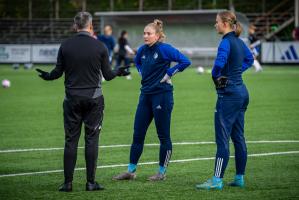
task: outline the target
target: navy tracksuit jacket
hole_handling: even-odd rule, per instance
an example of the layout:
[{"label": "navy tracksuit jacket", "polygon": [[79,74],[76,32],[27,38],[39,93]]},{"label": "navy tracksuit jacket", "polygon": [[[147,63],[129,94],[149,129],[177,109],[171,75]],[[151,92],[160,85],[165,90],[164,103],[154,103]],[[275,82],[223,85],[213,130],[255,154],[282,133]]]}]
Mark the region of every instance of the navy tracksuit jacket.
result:
[{"label": "navy tracksuit jacket", "polygon": [[[144,141],[147,129],[153,119],[154,119],[160,143],[160,160],[159,165],[163,167],[167,166],[171,156],[172,146],[170,135],[170,128],[171,114],[173,106],[173,86],[169,83],[159,83],[167,72],[168,76],[173,76],[175,73],[180,72],[190,65],[190,61],[176,49],[170,45],[162,42],[158,42],[151,46],[143,45],[138,50],[135,59],[135,63],[139,73],[142,77],[141,84],[141,92],[135,117],[133,141],[130,154],[130,163],[137,164],[143,150]],[[177,65],[170,67],[171,62],[176,62]]]},{"label": "navy tracksuit jacket", "polygon": [[235,148],[236,172],[237,175],[244,175],[247,158],[247,150],[244,135],[244,117],[249,101],[249,96],[246,87],[243,83],[242,77],[242,73],[252,65],[254,59],[252,54],[244,42],[235,35],[235,32],[228,32],[223,38],[218,48],[217,58],[216,58],[212,73],[213,78],[216,78],[220,76],[224,76],[228,77],[228,83],[226,88],[216,90],[218,95],[215,113],[214,120],[217,149],[214,172],[214,177],[222,178],[229,159],[229,140],[231,137]]}]

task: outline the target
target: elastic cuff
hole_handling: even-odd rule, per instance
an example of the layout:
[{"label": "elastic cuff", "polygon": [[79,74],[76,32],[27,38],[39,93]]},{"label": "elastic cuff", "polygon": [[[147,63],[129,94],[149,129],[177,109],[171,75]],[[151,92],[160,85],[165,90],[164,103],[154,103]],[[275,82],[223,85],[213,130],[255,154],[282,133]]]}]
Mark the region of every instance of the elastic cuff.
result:
[{"label": "elastic cuff", "polygon": [[213,176],[212,181],[215,183],[221,182],[222,180],[222,178],[220,178]]},{"label": "elastic cuff", "polygon": [[166,74],[171,77],[174,75],[169,71],[167,70]]},{"label": "elastic cuff", "polygon": [[159,167],[159,173],[161,174],[165,174],[166,172],[166,167],[160,166]]},{"label": "elastic cuff", "polygon": [[235,175],[235,179],[243,179],[244,175],[238,174],[240,175],[236,174],[238,175]]},{"label": "elastic cuff", "polygon": [[128,172],[133,173],[137,170],[136,169],[137,165],[130,163],[129,162],[128,168]]}]

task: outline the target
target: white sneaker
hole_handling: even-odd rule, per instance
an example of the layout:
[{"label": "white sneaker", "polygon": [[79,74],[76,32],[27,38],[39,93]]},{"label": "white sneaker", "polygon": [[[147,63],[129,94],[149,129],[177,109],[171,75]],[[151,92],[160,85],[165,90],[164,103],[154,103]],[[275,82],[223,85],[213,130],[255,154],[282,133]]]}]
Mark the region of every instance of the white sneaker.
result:
[{"label": "white sneaker", "polygon": [[132,76],[131,75],[127,75],[129,76],[126,76],[127,81],[128,80],[132,80]]}]

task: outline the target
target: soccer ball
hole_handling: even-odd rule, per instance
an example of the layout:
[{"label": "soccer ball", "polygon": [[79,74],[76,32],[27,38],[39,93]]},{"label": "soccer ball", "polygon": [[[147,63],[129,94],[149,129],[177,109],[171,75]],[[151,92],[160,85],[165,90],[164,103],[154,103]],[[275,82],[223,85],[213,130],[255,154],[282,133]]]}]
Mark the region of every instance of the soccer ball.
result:
[{"label": "soccer ball", "polygon": [[2,82],[2,87],[5,88],[9,88],[11,85],[10,81],[6,79],[5,78]]},{"label": "soccer ball", "polygon": [[199,74],[203,74],[204,72],[204,68],[202,66],[198,66],[196,69],[196,72]]}]

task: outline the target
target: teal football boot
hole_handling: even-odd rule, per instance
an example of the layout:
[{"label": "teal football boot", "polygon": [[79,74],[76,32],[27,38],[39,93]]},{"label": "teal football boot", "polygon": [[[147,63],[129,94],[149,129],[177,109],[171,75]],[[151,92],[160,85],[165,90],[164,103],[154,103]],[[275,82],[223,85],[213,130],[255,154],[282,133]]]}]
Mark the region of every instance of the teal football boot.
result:
[{"label": "teal football boot", "polygon": [[212,179],[208,179],[207,181],[201,184],[197,184],[196,187],[197,189],[206,190],[222,190],[223,186],[223,182],[221,178],[218,178],[214,176],[213,177]]},{"label": "teal football boot", "polygon": [[243,188],[245,187],[244,176],[242,175],[236,175],[234,179],[235,180],[230,183],[227,185],[234,187],[238,187]]}]

